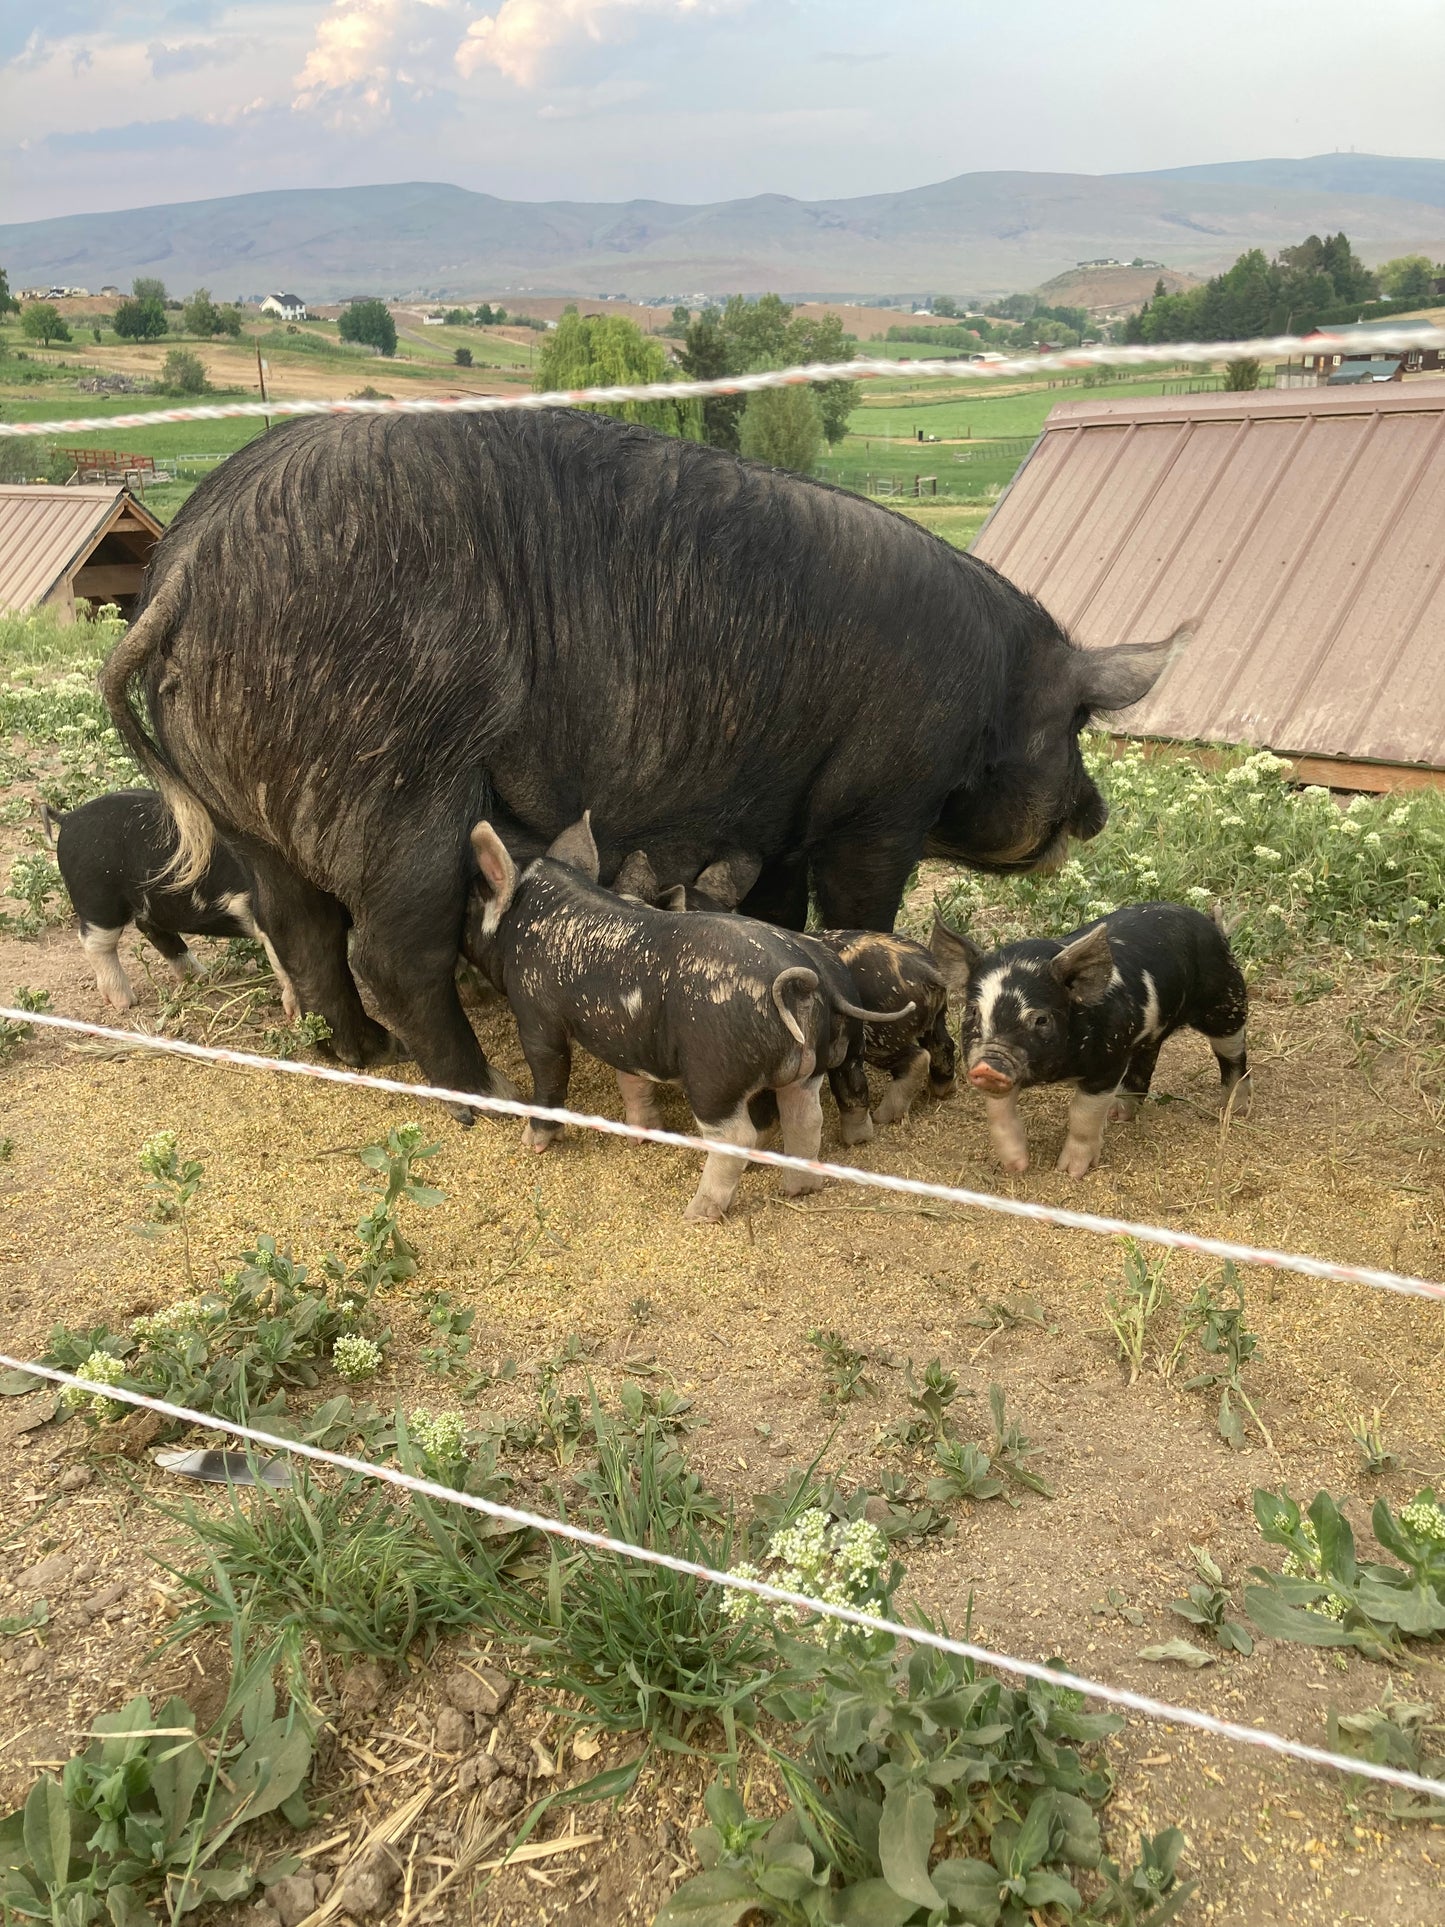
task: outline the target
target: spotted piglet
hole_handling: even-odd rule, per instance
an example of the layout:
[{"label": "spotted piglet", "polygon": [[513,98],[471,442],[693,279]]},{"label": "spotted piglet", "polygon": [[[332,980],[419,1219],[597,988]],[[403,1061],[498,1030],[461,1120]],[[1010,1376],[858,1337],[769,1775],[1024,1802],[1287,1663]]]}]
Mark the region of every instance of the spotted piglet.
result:
[{"label": "spotted piglet", "polygon": [[1182,905],[1153,902],[1123,908],[1060,939],[1032,939],[1009,944],[987,954],[958,937],[970,968],[961,1039],[969,1084],[986,1095],[993,1147],[1005,1170],[1020,1174],[1029,1166],[1025,1135],[1017,1107],[1017,1092],[1034,1085],[1071,1081],[1077,1086],[1058,1169],[1079,1178],[1098,1164],[1106,1120],[1133,1118],[1148,1092],[1161,1045],[1177,1028],[1190,1027],[1205,1035],[1220,1065],[1223,1108],[1239,1114],[1248,1106],[1247,990],[1217,910],[1213,919]]},{"label": "spotted piglet", "polygon": [[81,943],[95,971],[104,1001],[122,1011],[134,1004],[134,990],[119,959],[118,946],[130,923],[160,952],[180,979],[205,974],[185,940],[188,935],[257,939],[264,945],[280,984],[286,1015],[294,1019],[298,1009],[295,993],[254,915],[252,875],[242,859],[218,839],[204,875],[192,887],[178,888],[165,874],[177,850],[177,828],[162,798],[153,790],[133,789],[100,796],[63,814],[42,808],[43,827],[77,915]]},{"label": "spotted piglet", "polygon": [[[854,1005],[846,971],[823,946],[748,918],[666,911],[599,887],[597,849],[586,814],[521,871],[491,824],[483,821],[470,834],[480,878],[468,911],[465,952],[509,998],[539,1105],[560,1109],[566,1102],[574,1041],[615,1070],[629,1122],[646,1129],[660,1125],[654,1087],[678,1082],[704,1135],[747,1151],[758,1142],[748,1100],[765,1091],[776,1096],[786,1153],[815,1161],[823,1127],[819,1091],[824,1074],[844,1080],[840,1100],[867,1117],[862,1053],[864,1024],[911,1016],[911,1004],[891,1014]],[[746,1164],[742,1155],[709,1152],[687,1218],[716,1221],[727,1213]],[[533,1151],[546,1151],[561,1132],[557,1124],[532,1119],[523,1140]],[[780,1181],[790,1195],[819,1188],[821,1176],[787,1169]]]}]

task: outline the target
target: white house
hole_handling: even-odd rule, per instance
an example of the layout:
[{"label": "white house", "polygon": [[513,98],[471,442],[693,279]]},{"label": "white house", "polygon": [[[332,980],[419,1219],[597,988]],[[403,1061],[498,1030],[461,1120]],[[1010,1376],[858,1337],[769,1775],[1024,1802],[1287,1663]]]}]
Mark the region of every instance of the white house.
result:
[{"label": "white house", "polygon": [[307,309],[303,300],[293,294],[279,292],[268,296],[261,303],[262,312],[274,315],[289,323],[307,320]]}]

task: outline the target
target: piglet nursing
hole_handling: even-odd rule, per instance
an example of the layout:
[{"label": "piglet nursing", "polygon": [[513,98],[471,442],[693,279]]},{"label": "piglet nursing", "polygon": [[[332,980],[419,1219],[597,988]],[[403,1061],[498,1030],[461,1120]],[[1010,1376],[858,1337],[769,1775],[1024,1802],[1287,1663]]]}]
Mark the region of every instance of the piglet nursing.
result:
[{"label": "piglet nursing", "polygon": [[[599,888],[597,850],[587,814],[521,873],[491,824],[479,823],[470,837],[482,881],[467,919],[466,953],[509,998],[533,1081],[535,1103],[552,1109],[565,1106],[574,1041],[616,1071],[629,1123],[658,1127],[655,1085],[680,1083],[703,1135],[748,1150],[758,1142],[747,1101],[763,1089],[776,1093],[786,1153],[813,1161],[819,1154],[822,1124],[819,1090],[823,1077],[861,1059],[863,1024],[880,1016],[850,1003],[841,966],[792,934],[734,915],[673,914]],[[710,1152],[686,1217],[713,1221],[725,1216],[745,1167],[744,1157]],[[523,1141],[544,1152],[561,1132],[558,1125],[532,1120]],[[820,1187],[819,1177],[787,1170],[782,1189],[794,1194]]]},{"label": "piglet nursing", "polygon": [[1077,1087],[1058,1168],[1070,1176],[1083,1177],[1099,1160],[1106,1120],[1132,1118],[1147,1095],[1162,1043],[1177,1029],[1188,1026],[1204,1034],[1220,1065],[1223,1107],[1239,1114],[1247,1107],[1247,989],[1220,921],[1178,904],[1152,902],[1120,909],[1062,938],[1013,942],[985,955],[960,937],[970,967],[961,1039],[969,1083],[986,1096],[994,1149],[1005,1170],[1022,1174],[1029,1162],[1016,1093],[1033,1085],[1072,1081]]}]

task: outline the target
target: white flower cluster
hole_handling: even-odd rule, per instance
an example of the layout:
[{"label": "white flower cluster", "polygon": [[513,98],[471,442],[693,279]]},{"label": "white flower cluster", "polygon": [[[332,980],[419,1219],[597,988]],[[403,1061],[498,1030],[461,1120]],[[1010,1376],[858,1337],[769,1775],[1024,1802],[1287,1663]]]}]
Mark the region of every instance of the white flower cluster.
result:
[{"label": "white flower cluster", "polygon": [[152,1314],[138,1317],[132,1321],[132,1334],[146,1343],[168,1342],[192,1332],[203,1331],[218,1315],[217,1308],[198,1298],[187,1298],[179,1301]]},{"label": "white flower cluster", "polygon": [[[784,1590],[808,1594],[834,1606],[860,1606],[872,1596],[888,1555],[887,1535],[864,1518],[833,1526],[824,1510],[814,1508],[802,1514],[794,1524],[775,1533],[767,1548],[767,1561],[777,1569],[768,1576]],[[751,1595],[730,1590],[724,1597],[723,1613],[730,1620],[741,1620],[760,1603]],[[759,1568],[746,1563],[733,1568],[735,1576],[755,1580],[763,1576]],[[798,1617],[794,1609],[782,1608],[778,1616]]]},{"label": "white flower cluster", "polygon": [[1400,1523],[1417,1536],[1438,1545],[1445,1546],[1445,1508],[1421,1497],[1401,1509]]},{"label": "white flower cluster", "polygon": [[380,1368],[383,1361],[382,1349],[372,1340],[354,1332],[338,1336],[333,1346],[332,1360],[336,1373],[348,1382],[354,1383],[373,1376]]},{"label": "white flower cluster", "polygon": [[462,1416],[453,1413],[433,1414],[424,1409],[417,1409],[410,1414],[408,1424],[411,1436],[425,1454],[438,1464],[450,1464],[465,1458],[466,1426]]},{"label": "white flower cluster", "polygon": [[[61,1396],[63,1408],[72,1411],[88,1410],[101,1422],[111,1422],[125,1415],[129,1408],[121,1402],[88,1392],[79,1386],[65,1386]],[[98,1350],[93,1352],[76,1369],[76,1376],[93,1384],[104,1386],[118,1384],[126,1375],[124,1362],[112,1354]]]}]

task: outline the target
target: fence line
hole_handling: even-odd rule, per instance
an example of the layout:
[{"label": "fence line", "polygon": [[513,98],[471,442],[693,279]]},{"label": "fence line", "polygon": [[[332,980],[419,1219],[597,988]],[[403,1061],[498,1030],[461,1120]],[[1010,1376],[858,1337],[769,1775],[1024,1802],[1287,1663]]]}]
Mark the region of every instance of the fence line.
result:
[{"label": "fence line", "polygon": [[1307,338],[1288,334],[1233,342],[1118,345],[977,362],[930,358],[905,363],[861,357],[847,363],[814,364],[708,380],[670,381],[518,394],[368,400],[338,399],[199,404],[131,414],[26,423],[0,423],[0,436],[68,434],[171,423],[343,414],[489,413],[635,401],[682,401],[720,395],[746,394],[775,387],[825,381],[912,378],[1011,378],[1103,367],[1148,367],[1347,351],[1351,349],[1400,350],[1445,347],[1445,327],[1393,328],[1371,326],[1317,332]]},{"label": "fence line", "polygon": [[952,1655],[1027,1679],[1066,1689],[1157,1721],[1179,1725],[1300,1761],[1445,1800],[1445,1782],[1295,1741],[1263,1728],[1247,1727],[1189,1707],[1111,1685],[853,1607],[836,1604],[799,1592],[617,1539],[582,1526],[468,1494],[397,1468],[338,1453],[113,1385],[102,1385],[55,1368],[0,1353],[0,1365],[233,1437],[391,1485],[414,1494],[469,1509],[504,1523],[747,1593],[773,1606],[783,1606]]},{"label": "fence line", "polygon": [[1305,1276],[1377,1288],[1445,1303],[1445,1283],[1370,1267],[1357,1266],[1091,1213],[844,1165],[727,1143],[586,1113],[395,1079],[329,1065],[311,1064],[115,1028],[43,1012],[0,1006],[0,1020],[93,1036],[124,1045],[228,1066],[310,1078],[419,1099],[437,1100],[495,1114],[560,1124],[698,1153],[714,1152],[767,1166],[1035,1222],[1188,1251],[1248,1265],[1292,1271]]}]

